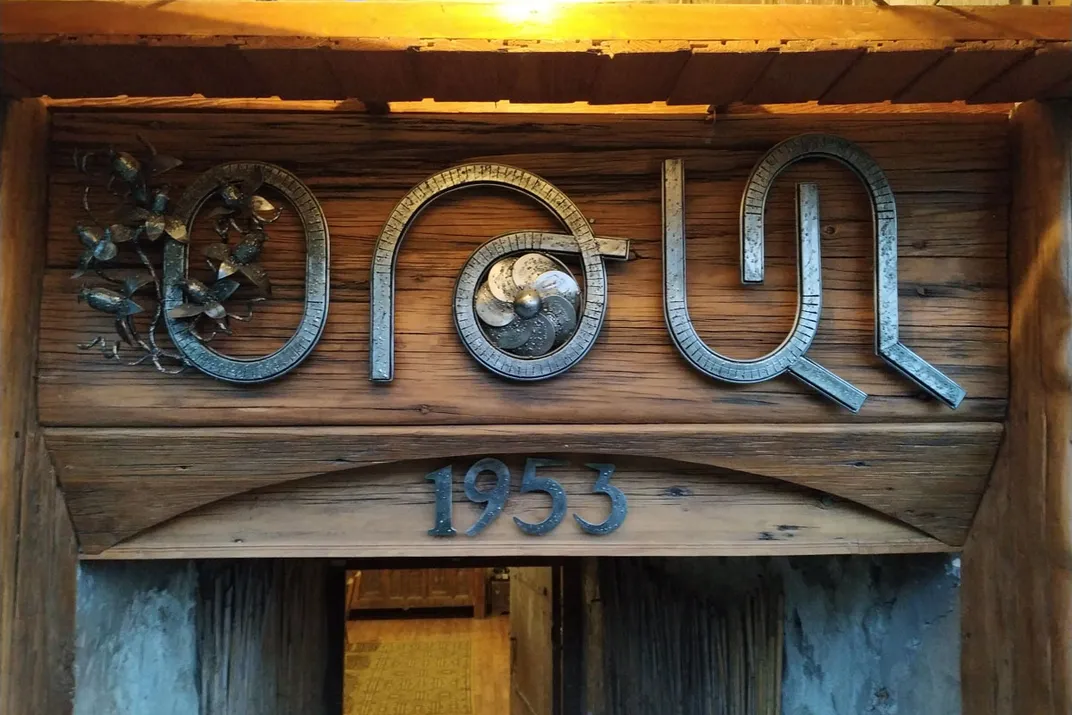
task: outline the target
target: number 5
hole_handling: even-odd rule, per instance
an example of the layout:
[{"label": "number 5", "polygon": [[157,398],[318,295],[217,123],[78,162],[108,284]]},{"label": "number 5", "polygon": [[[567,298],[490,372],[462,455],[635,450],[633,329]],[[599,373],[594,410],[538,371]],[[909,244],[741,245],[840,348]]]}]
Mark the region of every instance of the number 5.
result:
[{"label": "number 5", "polygon": [[597,535],[607,535],[620,527],[626,518],[628,506],[625,494],[618,488],[609,484],[616,467],[612,464],[588,463],[587,467],[599,472],[599,476],[593,487],[592,492],[605,494],[611,499],[611,508],[610,513],[606,520],[598,524],[593,524],[574,513],[574,517],[581,529],[590,534]]},{"label": "number 5", "polygon": [[525,533],[531,535],[543,535],[548,533],[560,524],[565,515],[567,506],[565,492],[561,485],[555,480],[550,478],[540,478],[536,476],[536,467],[567,466],[567,462],[555,460],[530,458],[526,460],[520,493],[545,492],[550,496],[552,501],[552,509],[550,515],[542,521],[535,524],[526,522],[515,516],[514,520],[516,525]]}]

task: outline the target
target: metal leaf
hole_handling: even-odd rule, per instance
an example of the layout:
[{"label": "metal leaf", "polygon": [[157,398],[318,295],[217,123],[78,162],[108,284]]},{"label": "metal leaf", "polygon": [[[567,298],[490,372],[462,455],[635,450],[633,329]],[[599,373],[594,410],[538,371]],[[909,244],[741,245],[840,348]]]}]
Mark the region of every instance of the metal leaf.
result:
[{"label": "metal leaf", "polygon": [[211,288],[211,292],[215,297],[217,301],[221,303],[227,300],[236,292],[240,285],[237,281],[229,279],[223,279],[215,282]]},{"label": "metal leaf", "polygon": [[191,318],[206,312],[203,306],[193,303],[184,303],[169,310],[167,315],[171,318],[176,319]]},{"label": "metal leaf", "polygon": [[108,229],[112,243],[124,243],[133,240],[137,235],[140,229],[136,229],[122,224],[114,224]]},{"label": "metal leaf", "polygon": [[271,291],[270,281],[267,273],[258,262],[239,266],[239,269],[263,294],[270,295]]},{"label": "metal leaf", "polygon": [[183,162],[177,158],[165,155],[154,155],[149,163],[151,175],[159,175],[180,166]]},{"label": "metal leaf", "polygon": [[101,261],[109,261],[115,258],[118,253],[118,247],[110,241],[102,241],[92,251],[93,257]]},{"label": "metal leaf", "polygon": [[145,222],[145,232],[148,239],[155,242],[165,231],[166,225],[164,217],[157,215],[151,215]]},{"label": "metal leaf", "polygon": [[164,216],[164,230],[172,239],[182,243],[187,243],[189,238],[186,226],[180,219],[172,216]]}]

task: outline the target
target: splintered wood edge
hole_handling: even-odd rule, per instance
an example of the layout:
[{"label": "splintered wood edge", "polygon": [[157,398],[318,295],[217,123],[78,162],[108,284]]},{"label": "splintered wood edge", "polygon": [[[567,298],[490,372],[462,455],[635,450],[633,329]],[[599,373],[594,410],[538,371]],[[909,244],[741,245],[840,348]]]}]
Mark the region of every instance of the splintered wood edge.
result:
[{"label": "splintered wood edge", "polygon": [[1001,423],[891,425],[560,425],[405,427],[345,427],[141,429],[48,428],[45,435],[85,553],[98,553],[136,534],[193,509],[246,491],[319,475],[414,459],[497,454],[579,453],[668,458],[684,463],[713,466],[796,484],[847,499],[909,525],[952,546],[962,545],[989,475],[1003,431]]}]

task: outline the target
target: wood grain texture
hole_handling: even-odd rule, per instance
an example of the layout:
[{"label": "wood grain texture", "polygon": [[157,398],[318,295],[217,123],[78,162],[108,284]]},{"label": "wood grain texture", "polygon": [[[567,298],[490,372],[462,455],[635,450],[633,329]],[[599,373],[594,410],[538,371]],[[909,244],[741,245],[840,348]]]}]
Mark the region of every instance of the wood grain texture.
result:
[{"label": "wood grain texture", "polygon": [[[413,3],[277,2],[268,7],[244,0],[208,3],[180,0],[163,6],[137,2],[15,0],[0,6],[5,93],[69,97],[205,95],[211,97],[274,96],[297,99],[352,98],[373,102],[419,100],[564,102],[683,101],[684,96],[716,105],[736,101],[803,101],[835,90],[845,103],[893,99],[894,86],[925,52],[983,51],[964,54],[940,87],[953,99],[965,99],[979,87],[974,78],[993,79],[996,43],[1018,43],[1024,54],[1069,39],[1070,7],[1006,7],[974,8],[737,6],[718,4],[581,3],[525,11],[480,3]],[[911,52],[873,52],[866,71],[883,80],[861,84],[858,77],[841,89],[833,85],[860,53],[888,48],[893,43],[916,44]],[[1030,83],[1014,83],[1011,101],[1032,98]],[[732,71],[713,77],[702,73],[714,63]]]},{"label": "wood grain texture", "polygon": [[192,37],[201,43],[222,36],[279,37],[281,47],[298,38],[451,38],[530,41],[583,40],[780,40],[788,38],[826,40],[993,40],[1072,39],[1072,29],[1066,24],[1070,10],[1058,7],[938,7],[754,6],[711,4],[587,3],[555,7],[552,19],[537,14],[529,22],[512,17],[497,6],[471,2],[450,3],[412,2],[403,5],[387,2],[350,3],[343,0],[280,1],[267,6],[248,0],[217,0],[208,4],[197,0],[177,0],[162,6],[150,0],[8,0],[3,6],[0,25],[4,35],[81,35],[107,37],[163,36]]},{"label": "wood grain texture", "polygon": [[1014,42],[992,42],[957,48],[944,56],[895,97],[897,102],[946,102],[972,97],[982,88],[998,79],[1011,68],[1028,57],[1033,49]]},{"label": "wood grain texture", "polygon": [[199,584],[196,616],[200,705],[199,715],[239,715],[256,712],[260,715],[336,715],[342,711],[343,643],[345,637],[344,568],[316,559],[207,562],[197,565]]},{"label": "wood grain texture", "polygon": [[0,713],[61,715],[71,710],[76,547],[67,511],[37,424],[35,368],[46,214],[48,115],[44,104],[36,99],[3,104],[2,150],[0,154],[0,656]]},{"label": "wood grain texture", "polygon": [[965,711],[980,715],[1018,715],[1022,713],[1064,713],[1072,709],[1072,578],[1068,566],[1072,550],[1069,436],[1072,432],[1072,374],[1067,347],[1072,316],[1072,104],[1023,104],[1012,115],[1018,145],[1010,259],[1013,286],[1011,355],[1012,387],[1006,440],[964,554],[963,686]]},{"label": "wood grain texture", "polygon": [[[851,503],[784,483],[722,469],[657,459],[613,457],[617,470],[611,482],[626,493],[630,510],[624,526],[609,536],[593,537],[582,534],[570,517],[546,537],[525,537],[513,523],[514,515],[533,523],[547,516],[547,498],[541,495],[522,495],[516,492],[524,457],[504,456],[515,481],[503,515],[475,539],[462,535],[479,513],[467,503],[461,488],[462,476],[475,457],[403,462],[302,480],[238,495],[192,511],[113,546],[93,558],[128,559],[248,557],[263,556],[398,557],[410,555],[439,556],[713,555],[840,554],[940,551],[953,548],[913,528]],[[563,455],[571,466],[539,470],[562,484],[568,495],[568,511],[596,523],[606,518],[607,497],[590,493],[594,472],[583,465],[603,456]],[[422,477],[449,462],[455,465],[454,524],[459,536],[437,539],[427,536],[434,511],[433,486]]]},{"label": "wood grain texture", "polygon": [[1041,97],[1066,80],[1072,79],[1072,43],[1056,43],[1053,45],[1039,50],[1030,57],[1014,66],[971,97],[970,101],[983,103],[1000,102],[1009,97],[1016,96],[1026,96]]},{"label": "wood grain texture", "polygon": [[841,104],[883,101],[895,97],[912,82],[947,53],[948,49],[931,47],[923,43],[893,42],[878,45],[858,58],[821,98],[821,102],[829,104]]},{"label": "wood grain texture", "polygon": [[[669,117],[540,116],[538,124],[525,115],[464,116],[242,113],[56,112],[52,147],[49,243],[39,371],[42,422],[52,425],[143,426],[343,424],[696,423],[794,421],[992,421],[1004,418],[1007,362],[1006,217],[1008,196],[1006,119],[998,115],[794,116]],[[332,235],[332,303],[324,337],[310,359],[284,380],[247,389],[220,384],[193,372],[176,377],[120,366],[74,346],[111,329],[109,318],[75,304],[78,282],[69,280],[79,249],[70,227],[79,220],[82,179],[69,165],[75,147],[134,147],[136,132],[188,162],[171,178],[176,187],[225,158],[259,159],[279,163],[305,179],[324,206]],[[507,383],[480,369],[464,351],[451,323],[449,298],[460,266],[481,241],[510,230],[554,228],[553,220],[522,198],[477,191],[449,197],[426,211],[408,236],[399,260],[396,299],[396,380],[385,387],[367,383],[368,269],[374,240],[394,203],[415,183],[445,166],[473,159],[502,161],[537,172],[567,192],[604,235],[631,238],[635,259],[609,267],[610,313],[593,352],[566,375],[536,386]],[[778,346],[793,321],[795,297],[793,181],[815,180],[821,187],[825,290],[823,319],[810,356],[872,395],[858,417],[837,409],[788,377],[750,386],[730,386],[703,378],[679,358],[666,331],[662,309],[660,163],[673,156],[685,159],[691,315],[708,343],[731,356],[758,356]],[[776,142],[805,131],[830,131],[860,142],[887,172],[899,202],[901,335],[907,344],[963,385],[969,395],[956,412],[928,399],[873,355],[871,213],[864,191],[849,172],[826,162],[793,168],[773,191],[767,214],[768,284],[746,289],[738,281],[738,221],[741,192],[753,163]],[[290,334],[297,322],[304,264],[300,234],[292,217],[275,225],[265,255],[276,297],[219,349],[247,355],[261,354]],[[206,234],[194,230],[195,255]]]},{"label": "wood grain texture", "polygon": [[416,454],[438,459],[473,454],[479,444],[479,454],[595,453],[609,456],[671,456],[678,462],[715,466],[795,483],[854,501],[916,527],[950,544],[961,544],[990,470],[1001,433],[1000,424],[981,423],[937,425],[748,425],[638,425],[496,426],[339,428],[144,429],[140,430],[50,429],[46,435],[84,551],[94,554],[165,520],[224,497],[309,476],[411,459]]},{"label": "wood grain texture", "polygon": [[863,53],[862,49],[835,45],[817,47],[811,42],[788,42],[766,67],[745,96],[743,101],[749,104],[799,103],[818,99],[826,93]]},{"label": "wood grain texture", "polygon": [[778,44],[741,41],[718,43],[694,48],[676,80],[667,100],[671,105],[688,104],[708,104],[718,106],[741,100],[747,94],[778,52]]}]

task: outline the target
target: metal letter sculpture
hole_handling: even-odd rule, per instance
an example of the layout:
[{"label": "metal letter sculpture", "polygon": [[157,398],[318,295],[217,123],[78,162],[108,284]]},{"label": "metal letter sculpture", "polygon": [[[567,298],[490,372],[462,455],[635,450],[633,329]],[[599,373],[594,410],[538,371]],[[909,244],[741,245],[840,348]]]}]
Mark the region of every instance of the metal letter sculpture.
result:
[{"label": "metal letter sculpture", "polygon": [[183,306],[206,302],[196,282],[187,279],[188,253],[186,244],[173,242],[164,247],[164,294],[168,329],[173,341],[189,363],[210,376],[232,383],[259,383],[281,377],[299,364],[313,351],[325,327],[328,308],[329,272],[329,238],[326,220],[319,204],[307,186],[294,175],[280,167],[259,162],[237,162],[219,165],[201,175],[187,190],[180,201],[176,213],[191,232],[197,214],[209,199],[219,196],[224,204],[212,212],[224,227],[219,233],[226,239],[227,227],[237,228],[241,240],[233,247],[225,242],[213,244],[207,253],[218,265],[217,286],[230,275],[241,273],[267,293],[267,277],[256,262],[265,239],[263,224],[270,221],[257,217],[274,208],[255,193],[263,184],[272,187],[291,203],[303,225],[306,241],[305,297],[302,318],[296,331],[281,348],[268,355],[253,359],[228,357],[212,349],[196,330],[194,322],[182,319],[192,315],[183,311]]},{"label": "metal letter sculpture", "polygon": [[[597,338],[606,314],[607,285],[604,259],[628,259],[628,241],[597,238],[581,212],[565,194],[541,178],[522,169],[496,164],[467,164],[441,171],[417,185],[397,204],[382,229],[375,248],[371,276],[371,318],[370,381],[384,383],[393,380],[393,337],[395,265],[405,233],[417,215],[437,197],[465,187],[486,186],[505,188],[532,197],[556,216],[569,233],[559,234],[525,231],[498,236],[479,247],[463,266],[454,294],[454,317],[459,336],[472,356],[491,371],[506,378],[525,381],[547,379],[568,370],[586,355]],[[487,330],[499,338],[492,342],[477,320],[477,293],[487,287],[480,283],[496,261],[520,253],[519,261],[526,260],[531,268],[542,265],[541,272],[532,274],[534,280],[548,274],[546,292],[526,281],[519,281],[517,296],[500,295],[497,300],[513,297],[517,312],[516,331],[509,336],[513,342],[505,342],[494,328],[506,329],[515,318],[502,312],[503,322]],[[579,254],[584,276],[583,300],[579,301],[579,318],[565,307],[557,294],[572,278],[544,253]]]},{"label": "metal letter sculpture", "polygon": [[[750,360],[730,359],[709,348],[700,338],[689,317],[686,297],[683,171],[682,160],[666,160],[663,165],[663,195],[664,309],[669,332],[682,355],[698,370],[711,377],[733,383],[758,383],[788,372],[854,413],[862,407],[866,394],[805,356],[817,332],[821,309],[822,282],[819,237],[818,187],[814,184],[800,184],[797,191],[799,248],[798,311],[792,331],[779,347],[763,357]],[[767,196],[776,177],[790,165],[808,158],[830,158],[850,168],[867,187],[873,210],[875,245],[875,350],[884,360],[952,409],[958,407],[965,394],[962,388],[899,341],[898,326],[897,231],[895,198],[883,172],[873,159],[854,144],[835,135],[801,135],[776,145],[754,166],[745,189],[741,211],[741,272],[743,284],[762,283],[764,272],[764,213]]]},{"label": "metal letter sculpture", "polygon": [[[74,277],[79,279],[91,271],[112,287],[83,285],[78,297],[94,309],[114,315],[117,340],[99,336],[81,349],[97,347],[108,357],[134,366],[150,360],[160,372],[174,374],[192,366],[218,379],[238,383],[262,382],[279,377],[301,362],[313,350],[326,322],[328,279],[328,234],[324,217],[312,193],[294,176],[281,168],[257,162],[218,165],[198,178],[171,212],[168,186],[156,184],[157,176],[182,164],[179,160],[159,154],[143,139],[147,154],[141,160],[130,153],[112,150],[76,154],[76,166],[86,174],[107,177],[106,190],[119,201],[108,221],[100,222],[89,209],[89,186],[83,196],[83,206],[93,225],[78,225],[74,229],[85,249]],[[302,221],[307,242],[305,315],[295,335],[278,351],[256,360],[225,357],[207,346],[219,332],[231,334],[230,320],[244,321],[252,318],[252,304],[270,294],[270,279],[258,260],[267,237],[265,228],[282,213],[257,191],[264,185],[274,188],[293,205]],[[187,274],[188,240],[197,214],[211,199],[218,203],[210,210],[220,241],[209,244],[205,252],[216,278],[210,285]],[[253,284],[262,295],[250,300],[246,316],[232,314],[224,305],[240,288],[240,277]],[[155,291],[156,304],[148,324],[140,330],[134,318],[144,311],[135,295],[151,286]],[[127,246],[136,254],[140,268],[114,266]],[[157,330],[163,320],[176,350],[157,344]],[[149,253],[163,239],[162,277]],[[197,326],[205,319],[214,324],[211,335],[202,335]],[[234,246],[227,240],[232,229],[239,234]],[[133,351],[141,355],[125,361],[122,353]]]}]

